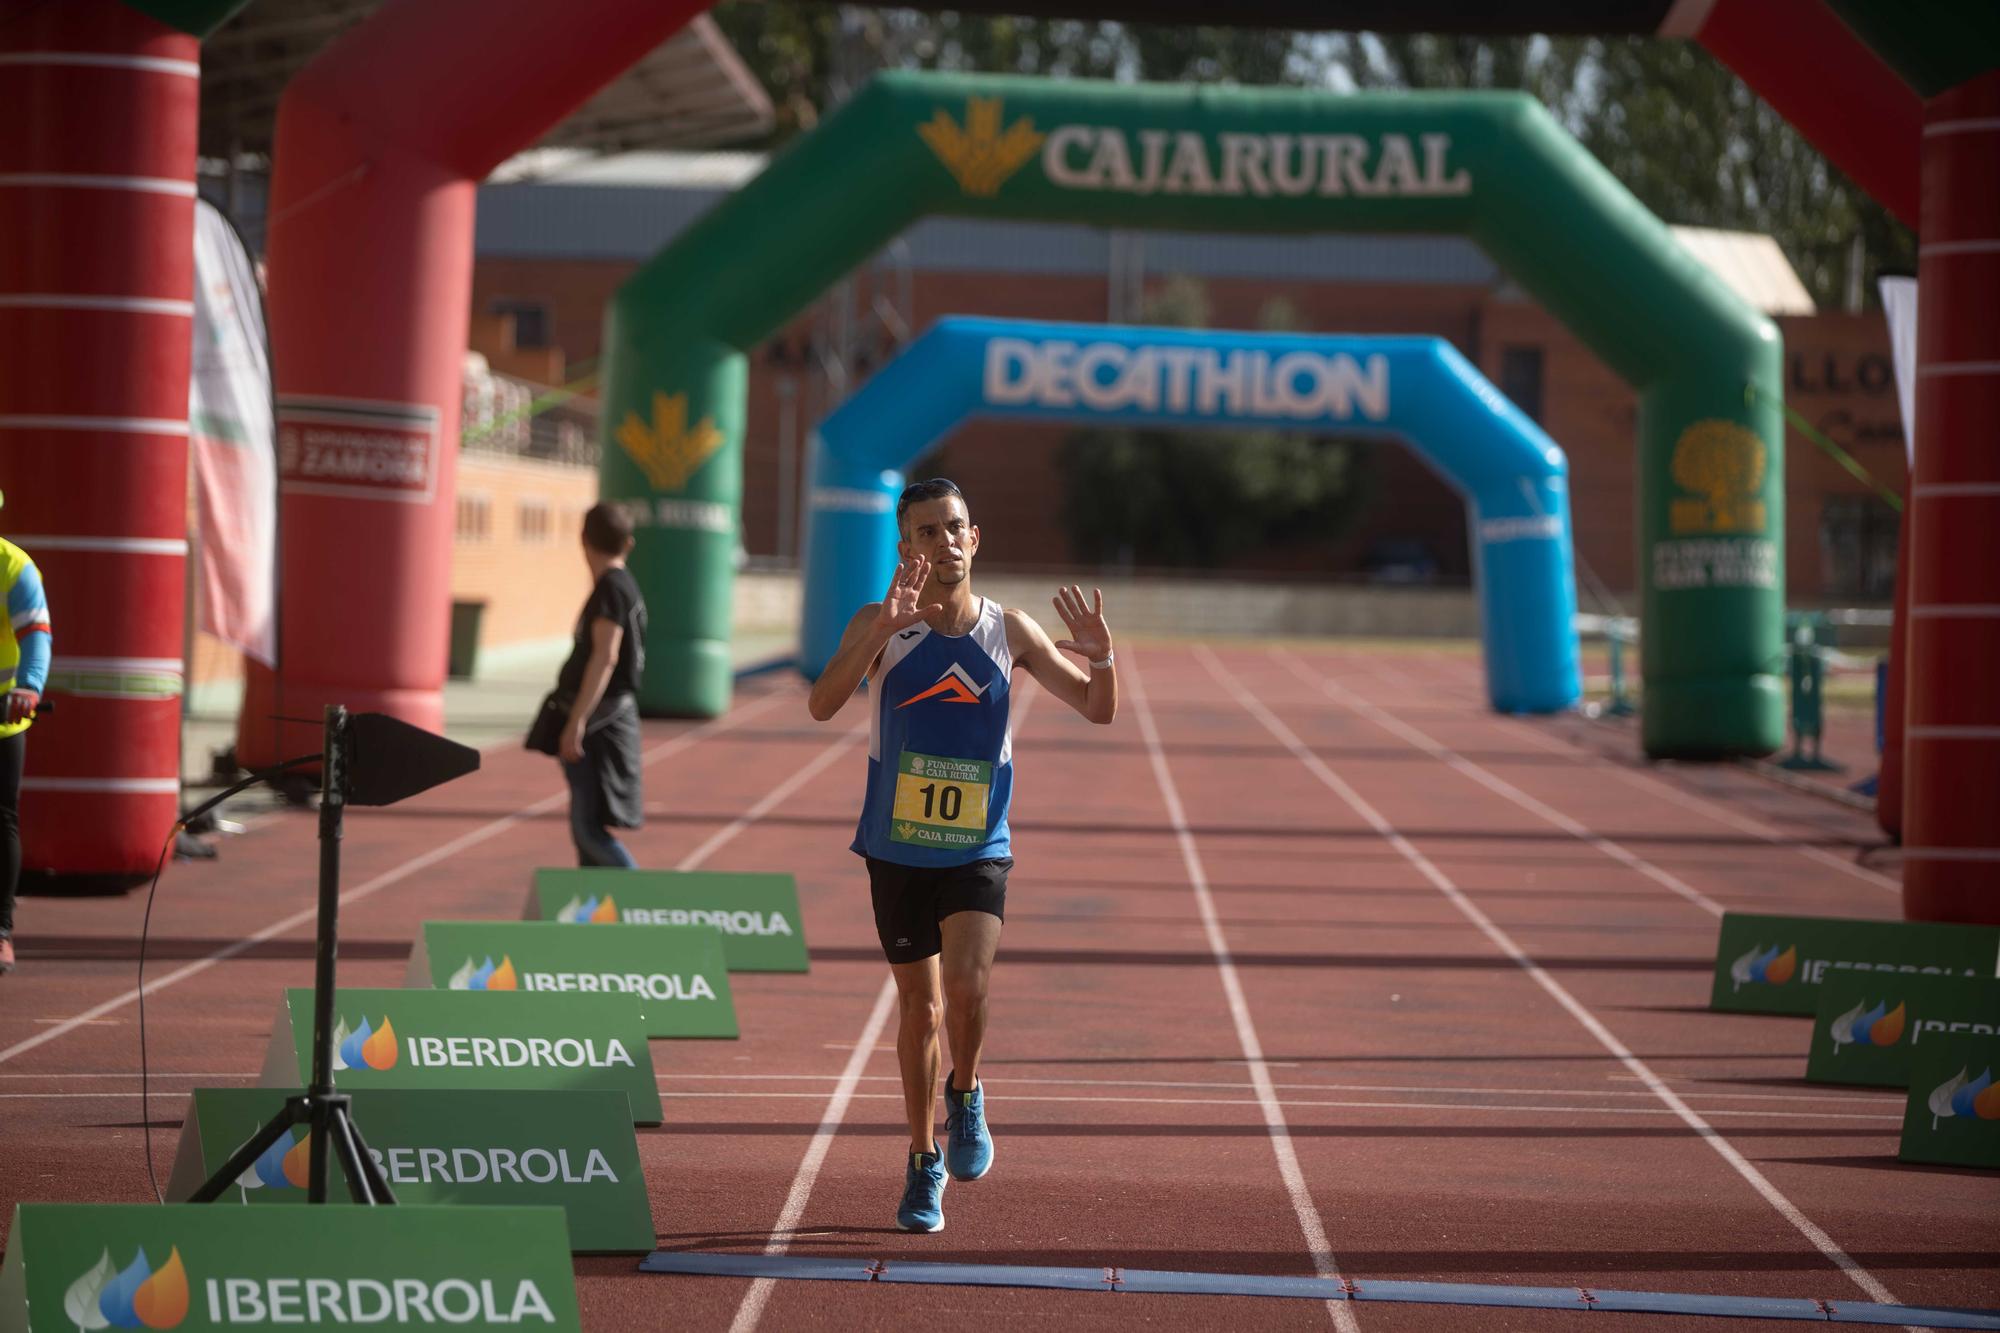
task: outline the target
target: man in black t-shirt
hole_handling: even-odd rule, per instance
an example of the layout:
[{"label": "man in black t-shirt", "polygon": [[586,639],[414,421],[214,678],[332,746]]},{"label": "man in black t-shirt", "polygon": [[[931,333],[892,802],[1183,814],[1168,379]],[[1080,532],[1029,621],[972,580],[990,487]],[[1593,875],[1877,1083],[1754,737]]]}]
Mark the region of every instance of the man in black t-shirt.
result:
[{"label": "man in black t-shirt", "polygon": [[643,667],[647,612],[638,584],[624,565],[633,543],[632,523],[622,508],[599,502],[585,516],[581,540],[594,585],[578,619],[573,649],[558,678],[558,694],[572,702],[559,741],[559,753],[571,791],[570,817],[572,836],[582,865],[636,868],[636,862],[610,829],[639,827],[642,819],[640,735],[636,693]]}]

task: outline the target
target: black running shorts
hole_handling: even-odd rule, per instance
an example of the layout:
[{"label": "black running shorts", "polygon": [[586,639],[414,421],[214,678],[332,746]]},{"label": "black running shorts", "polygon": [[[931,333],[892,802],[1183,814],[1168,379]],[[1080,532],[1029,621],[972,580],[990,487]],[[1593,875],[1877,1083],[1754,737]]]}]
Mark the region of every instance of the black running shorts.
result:
[{"label": "black running shorts", "polygon": [[963,911],[981,911],[1003,920],[1006,882],[1013,858],[997,858],[944,867],[916,867],[866,857],[878,937],[890,963],[916,962],[940,954],[942,945],[940,923],[944,917]]}]

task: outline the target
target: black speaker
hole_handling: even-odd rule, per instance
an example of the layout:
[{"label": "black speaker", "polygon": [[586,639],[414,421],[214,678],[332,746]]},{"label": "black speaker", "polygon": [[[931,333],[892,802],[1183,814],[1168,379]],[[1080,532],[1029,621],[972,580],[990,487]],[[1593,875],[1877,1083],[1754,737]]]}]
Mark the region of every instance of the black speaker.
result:
[{"label": "black speaker", "polygon": [[348,761],[346,791],[349,805],[385,806],[480,769],[479,751],[380,713],[351,714],[347,720]]}]

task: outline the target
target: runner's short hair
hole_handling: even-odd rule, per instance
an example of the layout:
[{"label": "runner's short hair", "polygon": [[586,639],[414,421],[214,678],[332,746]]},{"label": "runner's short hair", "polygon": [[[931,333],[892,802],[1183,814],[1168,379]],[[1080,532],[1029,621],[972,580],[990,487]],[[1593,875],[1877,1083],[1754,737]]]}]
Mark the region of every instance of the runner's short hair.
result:
[{"label": "runner's short hair", "polygon": [[585,515],[583,525],[583,541],[598,553],[613,556],[625,555],[633,541],[634,525],[629,514],[622,506],[607,502],[598,502]]},{"label": "runner's short hair", "polygon": [[904,489],[897,502],[896,515],[899,534],[908,537],[903,522],[906,510],[914,504],[954,496],[964,499],[963,493],[956,484],[947,478],[937,477],[913,483]]}]

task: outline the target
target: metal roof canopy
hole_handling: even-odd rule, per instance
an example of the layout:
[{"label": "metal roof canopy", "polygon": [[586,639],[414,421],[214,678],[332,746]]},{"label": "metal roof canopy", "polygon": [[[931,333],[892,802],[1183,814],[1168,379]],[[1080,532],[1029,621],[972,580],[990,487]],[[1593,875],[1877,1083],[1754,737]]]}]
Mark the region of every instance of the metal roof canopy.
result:
[{"label": "metal roof canopy", "polygon": [[[640,60],[540,141],[541,145],[582,148],[598,152],[726,145],[766,134],[773,125],[772,107],[764,91],[710,18],[704,14]],[[199,152],[204,158],[270,157],[278,102],[287,84],[319,51],[374,12],[382,0],[256,0],[215,32],[202,46]]]}]

